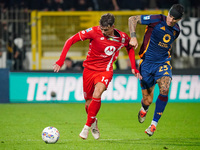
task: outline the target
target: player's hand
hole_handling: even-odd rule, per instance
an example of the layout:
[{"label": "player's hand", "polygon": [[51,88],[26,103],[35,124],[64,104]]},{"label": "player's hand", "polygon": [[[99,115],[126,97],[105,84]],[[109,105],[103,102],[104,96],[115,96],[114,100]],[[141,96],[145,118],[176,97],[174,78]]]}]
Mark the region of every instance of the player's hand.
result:
[{"label": "player's hand", "polygon": [[142,80],[142,76],[141,75],[137,69],[132,69],[132,73],[140,80]]},{"label": "player's hand", "polygon": [[54,72],[59,72],[59,71],[61,67],[57,64],[55,63],[53,66]]},{"label": "player's hand", "polygon": [[133,46],[134,49],[137,49],[138,45],[138,42],[136,37],[132,37],[129,42],[129,45]]}]

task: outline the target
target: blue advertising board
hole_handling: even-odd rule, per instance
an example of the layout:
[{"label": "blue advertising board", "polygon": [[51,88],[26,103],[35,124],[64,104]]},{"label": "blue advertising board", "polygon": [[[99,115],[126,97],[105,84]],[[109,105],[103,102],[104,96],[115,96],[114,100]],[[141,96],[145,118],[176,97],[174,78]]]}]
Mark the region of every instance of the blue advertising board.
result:
[{"label": "blue advertising board", "polygon": [[0,69],[0,103],[8,103],[9,101],[9,70],[7,69]]}]

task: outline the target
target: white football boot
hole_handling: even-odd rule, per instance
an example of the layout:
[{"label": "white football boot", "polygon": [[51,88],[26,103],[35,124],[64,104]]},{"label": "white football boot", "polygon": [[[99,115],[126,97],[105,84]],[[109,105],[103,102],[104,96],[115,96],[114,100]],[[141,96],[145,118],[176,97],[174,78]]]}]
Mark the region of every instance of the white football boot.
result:
[{"label": "white football boot", "polygon": [[94,138],[95,139],[99,139],[100,135],[100,134],[97,124],[97,119],[96,117],[95,121],[91,126],[91,131]]},{"label": "white football boot", "polygon": [[147,112],[149,111],[147,109],[146,112],[142,106],[138,114],[138,120],[141,124],[142,123],[145,121]]},{"label": "white football boot", "polygon": [[145,133],[149,135],[150,136],[152,136],[154,133],[156,129],[156,126],[152,124],[145,130]]},{"label": "white football boot", "polygon": [[82,139],[86,140],[88,136],[89,131],[91,127],[90,127],[86,125],[85,125],[80,134],[79,135]]}]

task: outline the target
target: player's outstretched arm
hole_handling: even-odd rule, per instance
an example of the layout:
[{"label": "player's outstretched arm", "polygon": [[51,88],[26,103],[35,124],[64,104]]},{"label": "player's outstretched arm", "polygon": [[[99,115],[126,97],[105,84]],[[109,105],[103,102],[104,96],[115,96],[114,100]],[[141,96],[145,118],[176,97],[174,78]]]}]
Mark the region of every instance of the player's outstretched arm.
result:
[{"label": "player's outstretched arm", "polygon": [[135,56],[135,52],[133,48],[134,47],[129,46],[127,47],[126,47],[129,57],[131,64],[131,66],[132,70],[131,70],[134,75],[141,80],[142,79],[142,75],[141,77],[140,73],[136,68]]},{"label": "player's outstretched arm", "polygon": [[64,63],[64,61],[66,57],[67,53],[72,45],[77,42],[82,40],[80,39],[79,34],[79,33],[78,33],[74,35],[68,39],[65,43],[59,59],[53,66],[54,72],[58,72],[60,70]]},{"label": "player's outstretched arm", "polygon": [[130,35],[131,39],[129,43],[130,45],[134,47],[134,49],[137,49],[138,45],[138,42],[136,36],[136,29],[137,23],[140,23],[141,25],[141,15],[137,15],[139,16],[133,16],[129,17],[129,21],[128,22]]}]

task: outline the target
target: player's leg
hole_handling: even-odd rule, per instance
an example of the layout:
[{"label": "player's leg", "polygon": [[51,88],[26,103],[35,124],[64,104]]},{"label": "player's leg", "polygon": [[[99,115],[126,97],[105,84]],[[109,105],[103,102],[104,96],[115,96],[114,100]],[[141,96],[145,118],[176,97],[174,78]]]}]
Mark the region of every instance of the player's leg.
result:
[{"label": "player's leg", "polygon": [[152,71],[153,64],[151,63],[142,62],[140,66],[140,72],[143,78],[142,79],[141,81],[140,79],[140,83],[142,91],[142,98],[141,102],[142,106],[138,114],[138,120],[141,124],[142,123],[145,121],[146,115],[148,111],[148,109],[151,104],[153,100],[153,94],[156,81],[155,82],[154,77]]},{"label": "player's leg", "polygon": [[[87,115],[88,113],[88,109],[90,104],[92,100],[92,95],[94,90],[93,81],[94,83],[93,71],[89,70],[86,68],[84,68],[83,73],[83,90],[85,102],[85,108]],[[89,132],[89,131],[91,127],[85,125],[82,130],[80,134],[78,135],[83,139],[87,139]]]},{"label": "player's leg", "polygon": [[168,101],[168,97],[169,89],[171,81],[172,74],[171,72],[171,68],[170,64],[165,63],[164,65],[160,66],[155,76],[156,76],[156,81],[158,84],[159,88],[159,92],[160,92],[155,104],[156,105],[155,107],[154,116],[150,126],[147,128],[145,132],[150,136],[152,136],[155,130],[159,120],[164,111]]},{"label": "player's leg", "polygon": [[96,116],[100,109],[101,105],[101,97],[102,93],[106,90],[106,86],[103,83],[99,82],[95,85],[95,89],[94,91],[92,100],[88,108],[88,115],[86,124],[87,126],[91,125],[91,130],[92,134],[95,139],[99,139],[100,135],[99,128],[98,130],[97,120]]},{"label": "player's leg", "polygon": [[148,112],[148,109],[151,104],[153,100],[153,96],[154,88],[156,86],[152,86],[151,88],[146,89],[142,89],[142,97],[143,97],[141,101],[142,106],[138,114],[138,120],[141,124],[142,123],[145,121],[147,112]]},{"label": "player's leg", "polygon": [[163,76],[163,77],[157,80],[158,85],[159,87],[160,93],[156,101],[155,114],[154,112],[153,123],[154,121],[156,126],[160,118],[163,113],[164,110],[166,106],[168,101],[168,97],[169,89],[171,81],[171,77],[167,76]]},{"label": "player's leg", "polygon": [[[92,84],[90,82],[90,85],[96,85],[92,89],[94,90],[88,89],[88,84],[83,84],[85,85],[84,92],[85,97],[90,97],[92,100],[89,99],[89,101],[86,101],[86,109],[88,112],[87,120],[86,124],[83,129],[82,131],[84,132],[84,129],[89,130],[91,127],[92,134],[95,139],[98,139],[100,136],[99,131],[97,125],[97,121],[96,116],[101,106],[101,96],[103,92],[107,89],[108,85],[112,78],[113,73],[111,72],[103,72],[101,73],[93,72],[91,76],[90,74],[89,78],[91,78],[92,75],[94,78],[93,80],[92,78]],[[82,133],[81,131],[80,136],[84,139],[88,138],[87,137],[87,135],[83,137],[81,133]],[[92,96],[91,96],[91,92],[92,92]],[[83,79],[85,79],[84,77]],[[88,105],[89,103],[89,107]],[[86,89],[88,90],[85,90]]]},{"label": "player's leg", "polygon": [[155,110],[154,112],[154,116],[150,126],[145,130],[145,134],[146,133],[150,136],[152,136],[156,129],[156,127],[160,118],[164,111],[168,101],[168,96],[169,88],[171,81],[171,77],[167,76],[165,76],[157,80],[160,91],[160,93],[157,99],[155,104],[156,104]]},{"label": "player's leg", "polygon": [[85,110],[88,115],[88,109],[90,102],[91,104],[92,99],[86,99],[85,102]]},{"label": "player's leg", "polygon": [[92,100],[86,101],[86,107],[89,102],[88,110],[87,108],[88,113],[87,117],[87,121],[82,131],[79,135],[81,138],[86,139],[87,139],[90,128],[91,129],[92,134],[95,139],[99,139],[100,135],[99,130],[97,124],[97,120],[96,116],[101,106],[101,97],[102,93],[106,90],[106,86],[102,83],[98,82],[95,86],[92,98]]},{"label": "player's leg", "polygon": [[96,116],[101,106],[101,96],[103,93],[107,88],[111,80],[112,80],[113,72],[109,72],[105,71],[107,72],[101,72],[101,73],[97,75],[94,82],[95,86],[92,98],[92,100],[88,108],[88,114],[87,121],[86,125],[90,125],[92,123],[91,127],[91,131],[93,136],[95,139],[99,139],[100,135],[99,130],[97,124],[97,120]]},{"label": "player's leg", "polygon": [[96,116],[101,106],[101,97],[102,93],[106,90],[106,86],[103,83],[99,82],[95,85],[95,86],[93,94],[92,100],[88,108],[88,115],[86,124],[87,126],[91,126],[92,124],[93,123],[94,123]]}]

